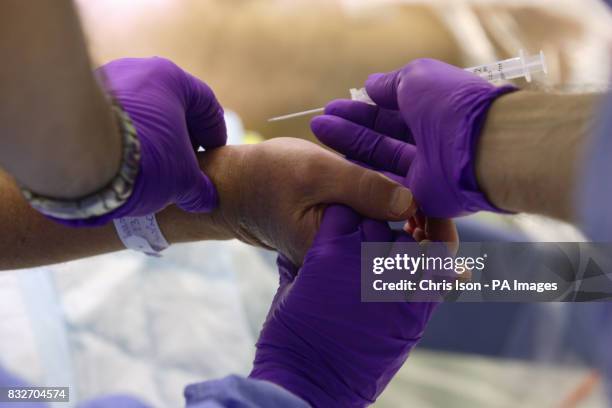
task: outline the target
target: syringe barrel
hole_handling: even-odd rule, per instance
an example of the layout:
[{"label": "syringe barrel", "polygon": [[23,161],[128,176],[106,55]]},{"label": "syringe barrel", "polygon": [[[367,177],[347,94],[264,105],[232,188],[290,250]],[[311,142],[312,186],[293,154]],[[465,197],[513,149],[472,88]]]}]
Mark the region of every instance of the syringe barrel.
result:
[{"label": "syringe barrel", "polygon": [[530,81],[531,79],[531,74],[537,72],[547,72],[544,56],[542,51],[537,55],[526,56],[521,52],[519,57],[503,60],[490,64],[486,64],[465,69],[489,81],[506,80],[523,77]]}]

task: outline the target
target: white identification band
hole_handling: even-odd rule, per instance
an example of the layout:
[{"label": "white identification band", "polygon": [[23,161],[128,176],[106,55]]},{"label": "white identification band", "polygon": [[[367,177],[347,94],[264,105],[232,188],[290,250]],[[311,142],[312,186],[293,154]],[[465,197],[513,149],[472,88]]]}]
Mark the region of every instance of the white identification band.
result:
[{"label": "white identification band", "polygon": [[155,256],[160,256],[160,252],[170,246],[164,237],[157,223],[155,214],[139,217],[125,217],[113,220],[117,233],[126,248],[145,253],[145,254]]}]

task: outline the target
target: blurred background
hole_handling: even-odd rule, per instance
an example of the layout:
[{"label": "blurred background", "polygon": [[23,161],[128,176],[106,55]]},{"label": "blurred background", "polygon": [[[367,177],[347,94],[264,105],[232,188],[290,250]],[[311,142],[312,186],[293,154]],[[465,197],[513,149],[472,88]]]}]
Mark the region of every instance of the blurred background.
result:
[{"label": "blurred background", "polygon": [[[550,74],[536,76],[532,82],[516,81],[518,87],[576,92],[608,90],[611,64],[612,14],[601,0],[520,1],[264,0],[79,0],[79,6],[92,56],[97,65],[124,56],[165,56],[210,84],[226,110],[231,143],[249,143],[282,135],[314,140],[308,128],[309,117],[273,123],[266,122],[269,117],[322,106],[332,99],[348,97],[348,88],[361,86],[370,73],[393,70],[418,57],[436,58],[460,66],[472,66],[518,55],[519,48],[531,54],[544,50]],[[149,258],[127,251],[51,267],[0,274],[0,363],[36,384],[70,384],[73,403],[101,394],[129,392],[156,406],[183,406],[182,389],[188,383],[249,371],[258,332],[277,284],[274,254],[233,241],[174,245],[160,258]],[[612,305],[605,303],[581,304],[445,304],[440,307],[424,339],[375,406],[380,407],[597,407],[612,405]],[[481,215],[458,221],[462,241],[584,241],[584,237],[573,227],[540,217]]]}]

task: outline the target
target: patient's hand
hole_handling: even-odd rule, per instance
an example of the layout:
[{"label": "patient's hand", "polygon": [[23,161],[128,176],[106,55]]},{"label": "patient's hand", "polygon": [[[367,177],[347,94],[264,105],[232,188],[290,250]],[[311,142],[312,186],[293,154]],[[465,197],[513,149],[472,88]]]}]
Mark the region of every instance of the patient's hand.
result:
[{"label": "patient's hand", "polygon": [[[226,146],[203,153],[200,163],[206,174],[210,176],[219,193],[220,205],[210,216],[216,226],[233,236],[248,243],[278,250],[296,265],[300,265],[319,227],[327,203],[342,203],[369,217],[390,220],[406,220],[414,214],[415,207],[410,192],[381,174],[358,166],[312,143],[300,139],[278,138],[254,145]],[[202,214],[197,216],[206,217],[210,215]]]},{"label": "patient's hand", "polygon": [[[401,245],[414,242],[413,238],[402,232],[392,230],[387,223],[364,218],[344,206],[328,206],[319,230],[301,268],[296,268],[281,255],[278,259],[280,284],[259,338],[251,377],[276,383],[307,401],[314,407],[363,407],[373,403],[405,361],[410,351],[420,339],[436,304],[431,302],[362,302],[361,297],[361,251],[363,242],[390,242],[388,256],[402,252]],[[451,221],[441,221],[433,227],[441,237],[453,240],[452,244],[456,245],[456,234]],[[451,248],[447,255],[454,255]],[[425,295],[428,301],[432,295]]]}]

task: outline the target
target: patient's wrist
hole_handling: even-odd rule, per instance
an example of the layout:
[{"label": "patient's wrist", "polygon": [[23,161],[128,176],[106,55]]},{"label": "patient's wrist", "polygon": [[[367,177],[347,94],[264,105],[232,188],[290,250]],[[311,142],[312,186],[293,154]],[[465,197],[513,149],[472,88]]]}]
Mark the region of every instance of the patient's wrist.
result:
[{"label": "patient's wrist", "polygon": [[189,213],[182,210],[177,207],[172,206],[157,214],[156,218],[161,231],[166,239],[171,244],[211,240],[225,240],[234,238],[230,231],[214,217],[210,214]]},{"label": "patient's wrist", "polygon": [[239,237],[236,232],[235,207],[240,197],[238,184],[240,176],[239,168],[241,156],[245,150],[243,146],[224,146],[199,155],[200,166],[202,170],[213,182],[219,196],[219,206],[210,213],[191,213],[185,212],[174,206],[168,207],[156,216],[161,229],[169,243],[176,243],[209,240],[225,240]]}]

